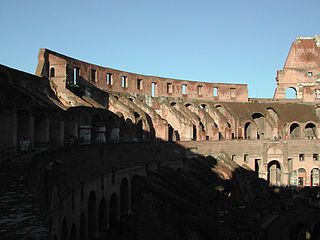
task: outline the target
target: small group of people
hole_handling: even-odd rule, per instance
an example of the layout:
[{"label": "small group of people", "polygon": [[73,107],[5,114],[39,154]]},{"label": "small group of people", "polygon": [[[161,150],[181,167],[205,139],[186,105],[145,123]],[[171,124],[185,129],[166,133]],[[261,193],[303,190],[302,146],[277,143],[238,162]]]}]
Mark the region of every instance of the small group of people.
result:
[{"label": "small group of people", "polygon": [[30,141],[26,136],[24,136],[20,139],[19,143],[20,151],[22,152],[26,152],[30,150],[31,150]]}]

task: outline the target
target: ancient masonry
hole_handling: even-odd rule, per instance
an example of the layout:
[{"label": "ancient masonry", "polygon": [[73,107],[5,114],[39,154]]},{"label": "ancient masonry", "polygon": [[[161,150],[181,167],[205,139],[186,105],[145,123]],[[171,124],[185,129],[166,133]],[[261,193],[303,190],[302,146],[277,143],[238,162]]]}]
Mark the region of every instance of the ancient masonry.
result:
[{"label": "ancient masonry", "polygon": [[[95,145],[99,146],[103,143],[113,143],[113,154],[122,159],[119,146],[135,146],[134,143],[143,142],[148,146],[158,149],[159,142],[175,142],[191,154],[196,154],[217,156],[222,153],[239,165],[256,172],[259,177],[268,181],[271,185],[284,186],[319,186],[320,152],[320,44],[320,40],[318,36],[307,38],[298,38],[293,42],[283,69],[277,72],[277,86],[273,99],[256,99],[248,98],[247,84],[208,83],[149,76],[117,70],[88,63],[45,49],[40,48],[36,76],[0,65],[0,149],[18,149],[22,151],[30,146],[37,147],[52,146],[63,149],[78,144],[86,148]],[[290,88],[296,91],[296,99],[285,99],[285,92]],[[53,188],[50,195],[53,207],[57,197],[57,189]],[[111,171],[110,176],[112,183],[126,174],[115,175]],[[170,150],[165,157],[177,154],[176,150]],[[139,145],[135,145],[142,152],[146,150]],[[6,155],[2,155],[1,161],[6,161]],[[59,225],[53,227],[61,230],[61,220]],[[82,184],[79,191],[83,191]]]}]

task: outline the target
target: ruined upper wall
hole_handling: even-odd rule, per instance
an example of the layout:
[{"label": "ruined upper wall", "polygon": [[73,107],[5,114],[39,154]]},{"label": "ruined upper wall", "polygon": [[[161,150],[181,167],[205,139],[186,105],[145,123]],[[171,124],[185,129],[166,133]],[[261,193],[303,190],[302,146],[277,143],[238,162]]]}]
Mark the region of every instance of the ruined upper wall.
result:
[{"label": "ruined upper wall", "polygon": [[47,77],[53,81],[60,91],[64,92],[67,84],[74,85],[94,86],[106,91],[123,92],[151,96],[180,97],[194,99],[200,99],[222,101],[227,101],[246,102],[248,98],[247,84],[231,84],[215,83],[199,82],[166,78],[154,76],[148,76],[99,66],[74,59],[46,49],[40,49],[37,68],[36,75]]},{"label": "ruined upper wall", "polygon": [[289,88],[295,89],[296,93],[297,99],[301,99],[305,102],[320,102],[320,36],[313,37],[297,38],[293,43],[291,47],[283,69],[277,71],[277,89],[276,87],[274,98],[280,99],[284,99],[286,94],[286,90]]}]

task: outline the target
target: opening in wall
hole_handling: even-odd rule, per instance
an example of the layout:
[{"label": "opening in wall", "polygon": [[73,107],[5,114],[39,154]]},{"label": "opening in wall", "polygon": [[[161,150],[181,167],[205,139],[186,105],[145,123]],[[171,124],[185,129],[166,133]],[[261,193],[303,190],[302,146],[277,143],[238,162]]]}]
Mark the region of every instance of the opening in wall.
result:
[{"label": "opening in wall", "polygon": [[202,86],[198,86],[198,94],[199,96],[203,95],[202,90],[203,87]]},{"label": "opening in wall", "polygon": [[213,96],[216,97],[218,96],[218,87],[214,87],[213,90]]},{"label": "opening in wall", "polygon": [[172,83],[167,83],[167,93],[173,93],[173,88]]},{"label": "opening in wall", "polygon": [[55,68],[53,67],[51,67],[50,72],[50,77],[55,77]]},{"label": "opening in wall", "polygon": [[106,81],[107,85],[113,85],[113,75],[111,73],[107,73],[106,77]]},{"label": "opening in wall", "polygon": [[230,98],[236,98],[236,89],[234,88],[230,88]]},{"label": "opening in wall", "polygon": [[138,90],[142,90],[143,89],[142,84],[142,79],[137,79],[137,88]]},{"label": "opening in wall", "polygon": [[128,85],[127,80],[127,76],[122,76],[122,79],[121,84],[122,88],[127,88]]},{"label": "opening in wall", "polygon": [[187,94],[187,85],[186,84],[182,84],[182,93],[183,95]]},{"label": "opening in wall", "polygon": [[152,97],[156,97],[157,95],[157,83],[153,82],[152,81],[151,90],[151,95]]},{"label": "opening in wall", "polygon": [[80,69],[76,67],[74,67],[73,74],[73,84],[76,85],[78,84],[79,76]]},{"label": "opening in wall", "polygon": [[96,78],[97,71],[93,69],[91,69],[91,80],[92,82],[96,82],[97,80],[97,76]]}]

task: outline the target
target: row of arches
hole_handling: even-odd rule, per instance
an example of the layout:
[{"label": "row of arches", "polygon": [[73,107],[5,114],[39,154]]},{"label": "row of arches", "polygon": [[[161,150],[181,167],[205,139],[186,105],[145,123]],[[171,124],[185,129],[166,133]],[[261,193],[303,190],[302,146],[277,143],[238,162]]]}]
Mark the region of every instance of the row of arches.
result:
[{"label": "row of arches", "polygon": [[[313,187],[320,186],[320,169],[316,167],[311,169],[310,173],[308,175],[305,168],[298,168],[297,170],[293,170],[289,171],[288,178],[288,185],[293,186],[299,186],[303,187],[308,185]],[[267,180],[270,185],[278,186],[282,185],[285,180],[284,178],[283,180],[283,167],[280,163],[280,162],[276,160],[273,160],[268,163],[267,168]]]},{"label": "row of arches", "polygon": [[[60,225],[53,237],[53,239],[60,240],[72,240],[77,239],[84,240],[102,239],[108,236],[114,236],[117,234],[129,234],[124,232],[123,228],[119,233],[119,224],[125,224],[126,220],[134,210],[138,196],[138,191],[142,177],[135,174],[131,179],[130,184],[127,177],[123,177],[119,186],[119,190],[111,192],[108,199],[101,195],[98,189],[92,189],[88,195],[87,203],[83,209],[75,209],[75,212],[81,212],[80,218],[76,219],[76,216],[64,216],[59,225]],[[134,229],[125,230],[128,231],[134,231]]]}]

